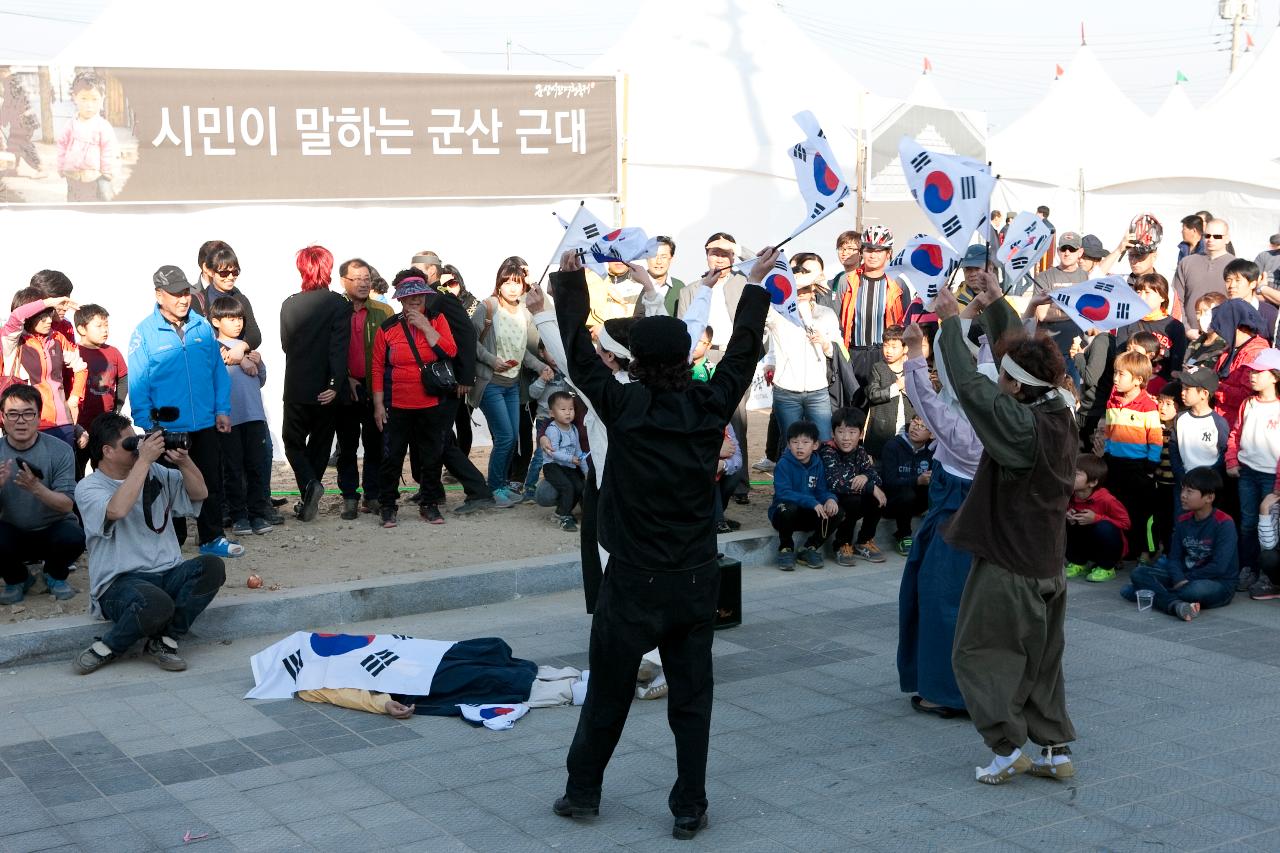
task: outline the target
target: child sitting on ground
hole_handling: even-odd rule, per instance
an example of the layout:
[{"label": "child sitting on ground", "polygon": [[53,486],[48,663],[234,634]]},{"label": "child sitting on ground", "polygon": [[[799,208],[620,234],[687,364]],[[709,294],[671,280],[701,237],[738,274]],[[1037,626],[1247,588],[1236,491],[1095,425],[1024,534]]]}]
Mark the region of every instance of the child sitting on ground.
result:
[{"label": "child sitting on ground", "polygon": [[[1159,462],[1163,437],[1156,402],[1144,389],[1152,374],[1151,361],[1141,353],[1127,351],[1117,354],[1113,367],[1113,389],[1106,408],[1104,454],[1113,494],[1129,511],[1134,531],[1144,531],[1151,514],[1154,497],[1154,472]],[[1085,578],[1093,583],[1114,579],[1115,571],[1098,568]],[[1138,541],[1127,542],[1126,557],[1136,554]]]},{"label": "child sitting on ground", "polygon": [[872,366],[870,381],[866,389],[866,395],[870,408],[870,418],[867,426],[864,446],[873,457],[880,461],[884,449],[910,422],[914,416],[914,410],[910,401],[906,396],[903,372],[906,360],[906,350],[901,338],[905,329],[897,324],[884,329],[882,348],[883,361],[876,361]]},{"label": "child sitting on ground", "polygon": [[1074,491],[1067,510],[1066,559],[1065,577],[1072,578],[1086,574],[1088,562],[1114,575],[1115,567],[1123,555],[1126,545],[1126,535],[1130,528],[1130,518],[1124,506],[1102,485],[1107,479],[1108,470],[1105,460],[1091,454],[1079,454],[1076,463]]},{"label": "child sitting on ground", "polygon": [[791,424],[786,432],[787,450],[782,453],[774,471],[774,497],[767,514],[780,539],[776,562],[781,571],[793,571],[797,561],[794,545],[794,534],[798,531],[811,531],[798,560],[809,568],[820,569],[824,567],[822,550],[831,531],[840,525],[843,513],[835,496],[828,488],[823,464],[817,453],[819,430],[812,421],[799,420]]},{"label": "child sitting on ground", "polygon": [[566,391],[557,391],[549,396],[548,407],[552,418],[539,442],[544,455],[543,475],[556,490],[556,505],[554,518],[562,530],[574,532],[578,529],[573,510],[581,500],[585,487],[585,476],[588,469],[586,457],[581,448],[578,431],[574,423],[575,410],[573,396]]},{"label": "child sitting on ground", "polygon": [[[856,556],[861,556],[870,562],[881,563],[886,560],[874,542],[876,532],[887,497],[881,488],[882,478],[875,461],[860,443],[865,414],[857,408],[840,408],[832,416],[833,439],[822,445],[819,451],[829,491],[833,493],[844,515],[835,531],[833,543],[838,566],[856,565]],[[858,537],[855,541],[854,532],[860,518],[862,522]]]},{"label": "child sitting on ground", "polygon": [[1260,553],[1258,564],[1259,576],[1249,590],[1250,598],[1254,600],[1269,600],[1280,599],[1280,551],[1277,550],[1280,525],[1280,493],[1272,492],[1263,499],[1260,505],[1260,514],[1258,526]]},{"label": "child sitting on ground", "polygon": [[1153,608],[1190,622],[1204,609],[1228,605],[1234,595],[1237,575],[1237,539],[1235,526],[1230,516],[1214,508],[1215,497],[1223,485],[1222,478],[1211,468],[1199,467],[1188,470],[1183,479],[1180,501],[1185,513],[1177,519],[1169,553],[1153,565],[1140,565],[1133,568],[1130,584],[1122,588],[1121,596],[1135,602],[1137,590],[1151,590],[1154,594]]},{"label": "child sitting on ground", "polygon": [[555,392],[568,392],[570,389],[565,376],[546,349],[543,343],[539,342],[538,347],[539,358],[547,365],[533,382],[529,384],[528,392],[529,398],[537,403],[534,432],[536,442],[522,491],[522,503],[536,503],[535,495],[540,471],[544,462],[541,442],[541,438],[551,418],[548,402]]},{"label": "child sitting on ground", "polygon": [[1277,465],[1280,461],[1280,401],[1277,397],[1277,382],[1280,378],[1280,350],[1269,348],[1261,351],[1246,367],[1250,371],[1249,379],[1254,395],[1242,403],[1234,426],[1229,433],[1226,460],[1227,475],[1238,481],[1239,510],[1239,560],[1241,569],[1236,591],[1247,591],[1258,578],[1259,543],[1257,533],[1260,503],[1264,495],[1271,493],[1275,488]]},{"label": "child sitting on ground", "polygon": [[922,418],[913,415],[905,429],[883,448],[881,462],[882,475],[887,501],[885,513],[895,521],[895,538],[899,555],[906,556],[910,551],[913,543],[911,525],[912,518],[923,514],[928,508],[928,497],[933,456],[930,446],[933,437]]}]

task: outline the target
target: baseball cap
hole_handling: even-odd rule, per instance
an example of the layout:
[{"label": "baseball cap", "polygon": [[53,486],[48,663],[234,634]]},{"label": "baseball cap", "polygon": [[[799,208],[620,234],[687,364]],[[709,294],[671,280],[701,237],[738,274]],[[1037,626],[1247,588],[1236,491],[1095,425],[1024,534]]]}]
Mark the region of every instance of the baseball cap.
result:
[{"label": "baseball cap", "polygon": [[1213,369],[1203,366],[1192,365],[1183,370],[1175,372],[1174,377],[1184,387],[1193,387],[1206,389],[1211,393],[1216,392],[1219,384],[1219,378]]},{"label": "baseball cap", "polygon": [[1080,247],[1084,256],[1092,260],[1099,260],[1107,256],[1108,252],[1104,247],[1101,241],[1096,235],[1088,234],[1081,240]]},{"label": "baseball cap", "polygon": [[433,252],[427,252],[413,256],[411,263],[414,264],[434,265],[440,268],[444,265],[439,256]]},{"label": "baseball cap", "polygon": [[985,268],[988,261],[988,247],[981,244],[972,244],[966,250],[960,265],[963,268]]},{"label": "baseball cap", "polygon": [[1081,248],[1081,237],[1077,232],[1069,231],[1062,234],[1058,239],[1058,246],[1065,247],[1073,249],[1077,249]]},{"label": "baseball cap", "polygon": [[1247,365],[1248,368],[1255,371],[1272,370],[1280,370],[1280,349],[1268,348],[1259,352],[1252,362]]},{"label": "baseball cap", "polygon": [[155,289],[162,290],[174,295],[185,293],[191,290],[192,286],[181,269],[172,265],[165,265],[158,268],[153,275],[153,284]]}]

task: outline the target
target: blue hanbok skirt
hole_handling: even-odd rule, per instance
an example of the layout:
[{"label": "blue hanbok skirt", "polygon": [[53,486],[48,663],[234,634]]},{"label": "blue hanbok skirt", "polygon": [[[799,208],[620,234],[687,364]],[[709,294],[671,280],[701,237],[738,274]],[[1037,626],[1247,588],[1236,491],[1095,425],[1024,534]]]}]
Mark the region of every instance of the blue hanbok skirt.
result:
[{"label": "blue hanbok skirt", "polygon": [[899,602],[899,641],[897,661],[901,691],[918,694],[927,701],[952,708],[963,709],[965,705],[952,669],[952,651],[960,602],[971,566],[972,555],[949,546],[944,540],[939,529],[958,509],[968,494],[972,481],[948,472],[935,462],[929,492],[929,508],[913,538],[913,544],[902,575]]}]

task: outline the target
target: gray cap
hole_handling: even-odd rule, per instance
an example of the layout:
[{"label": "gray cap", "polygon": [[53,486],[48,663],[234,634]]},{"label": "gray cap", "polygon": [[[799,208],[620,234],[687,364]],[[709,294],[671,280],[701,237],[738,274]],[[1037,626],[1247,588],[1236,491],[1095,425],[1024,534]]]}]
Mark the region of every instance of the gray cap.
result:
[{"label": "gray cap", "polygon": [[1065,247],[1073,249],[1077,249],[1081,248],[1082,243],[1080,235],[1077,232],[1069,231],[1061,234],[1058,238],[1057,242],[1059,247]]},{"label": "gray cap", "polygon": [[191,290],[192,286],[181,269],[172,265],[163,265],[153,275],[153,284],[155,289],[162,290],[174,295],[185,293]]},{"label": "gray cap", "polygon": [[1081,242],[1081,248],[1084,257],[1093,260],[1100,260],[1104,258],[1109,254],[1098,237],[1092,233],[1084,236]]},{"label": "gray cap", "polygon": [[[987,246],[980,244],[971,244],[966,250],[960,265],[963,268],[985,268],[988,262],[989,256],[989,250]],[[994,257],[994,252],[990,252],[991,256]]]}]

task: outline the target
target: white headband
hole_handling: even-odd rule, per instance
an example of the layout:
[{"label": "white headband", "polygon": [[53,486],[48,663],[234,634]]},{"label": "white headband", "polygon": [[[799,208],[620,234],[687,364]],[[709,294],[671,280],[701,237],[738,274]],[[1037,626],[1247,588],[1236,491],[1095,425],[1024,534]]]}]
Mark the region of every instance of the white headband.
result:
[{"label": "white headband", "polygon": [[632,357],[631,352],[611,337],[607,331],[606,327],[602,324],[600,327],[598,338],[602,348],[616,356],[631,359]]},{"label": "white headband", "polygon": [[1055,387],[1051,383],[1040,379],[1030,374],[1013,360],[1007,353],[1000,362],[1001,370],[1011,378],[1026,386],[1049,388]]}]

